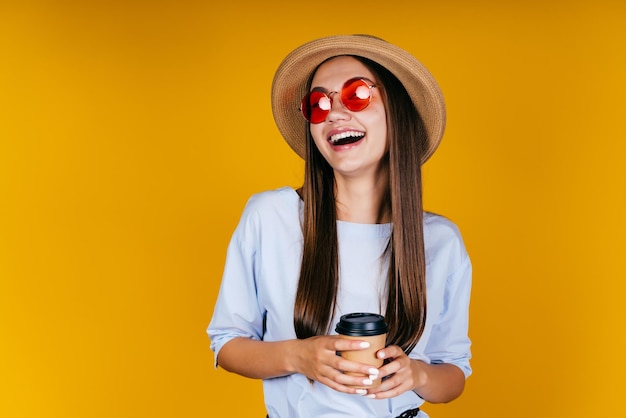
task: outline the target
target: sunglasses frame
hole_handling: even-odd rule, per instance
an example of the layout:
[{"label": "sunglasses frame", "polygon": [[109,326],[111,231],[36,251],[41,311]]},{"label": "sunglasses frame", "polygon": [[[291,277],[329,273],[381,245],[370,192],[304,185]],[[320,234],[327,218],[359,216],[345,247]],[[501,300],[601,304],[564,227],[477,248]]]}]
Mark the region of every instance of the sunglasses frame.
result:
[{"label": "sunglasses frame", "polygon": [[[339,100],[343,107],[348,110],[354,112],[362,111],[368,107],[372,100],[372,89],[378,87],[365,77],[355,77],[348,80],[343,84],[340,92],[336,91],[332,91],[327,93],[320,89],[315,89],[306,94],[302,99],[299,110],[303,117],[311,124],[318,124],[324,121],[332,108],[333,100],[331,96],[334,94],[339,94],[340,99]],[[359,81],[363,83],[362,85],[368,87],[369,91],[367,102],[363,107],[353,108],[351,110],[350,105],[345,103],[342,97],[346,88],[356,81]],[[321,95],[320,99],[324,97],[328,99],[330,106],[328,110],[319,110],[319,112],[324,112],[324,117],[320,119],[316,117],[313,122],[305,112],[305,108],[309,107],[309,115],[313,113],[311,110],[314,106],[309,102],[306,106],[304,105],[305,101],[310,101],[310,96],[314,93],[322,94]],[[320,100],[318,100],[315,105],[319,104]]]}]

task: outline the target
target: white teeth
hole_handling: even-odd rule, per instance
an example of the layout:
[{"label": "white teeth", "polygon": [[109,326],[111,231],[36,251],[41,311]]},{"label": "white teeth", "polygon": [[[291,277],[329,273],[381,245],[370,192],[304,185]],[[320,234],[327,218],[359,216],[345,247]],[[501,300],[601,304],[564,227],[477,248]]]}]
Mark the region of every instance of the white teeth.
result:
[{"label": "white teeth", "polygon": [[347,132],[342,132],[331,136],[329,139],[331,143],[335,143],[342,139],[350,137],[363,137],[365,133],[353,131],[345,131]]}]

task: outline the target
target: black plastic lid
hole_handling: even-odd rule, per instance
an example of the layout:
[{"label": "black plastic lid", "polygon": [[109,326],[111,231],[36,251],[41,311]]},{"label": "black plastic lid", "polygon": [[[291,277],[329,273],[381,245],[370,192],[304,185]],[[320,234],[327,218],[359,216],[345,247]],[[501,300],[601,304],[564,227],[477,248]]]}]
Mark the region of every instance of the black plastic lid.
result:
[{"label": "black plastic lid", "polygon": [[388,331],[388,327],[384,320],[384,316],[371,313],[352,313],[341,316],[340,320],[337,324],[335,330],[338,334],[352,336],[371,336],[383,334]]}]

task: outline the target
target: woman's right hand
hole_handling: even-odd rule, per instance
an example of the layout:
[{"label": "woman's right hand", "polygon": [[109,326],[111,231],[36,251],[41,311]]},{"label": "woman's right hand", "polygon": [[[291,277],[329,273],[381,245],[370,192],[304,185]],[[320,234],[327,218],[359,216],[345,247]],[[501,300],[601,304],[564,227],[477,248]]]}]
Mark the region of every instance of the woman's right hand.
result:
[{"label": "woman's right hand", "polygon": [[[373,380],[378,378],[378,369],[372,366],[348,360],[336,354],[340,351],[361,350],[369,348],[369,343],[365,341],[352,340],[334,336],[318,336],[295,341],[292,362],[295,371],[340,392],[363,395],[367,393],[367,389],[356,389],[350,386],[370,386]],[[361,377],[348,375],[343,372],[351,372],[363,374]]]}]

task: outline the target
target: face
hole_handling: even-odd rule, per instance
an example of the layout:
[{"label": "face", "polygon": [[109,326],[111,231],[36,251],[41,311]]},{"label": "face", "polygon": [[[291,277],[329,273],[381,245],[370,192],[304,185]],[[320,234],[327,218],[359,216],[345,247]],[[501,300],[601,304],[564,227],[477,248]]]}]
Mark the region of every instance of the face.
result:
[{"label": "face", "polygon": [[[382,93],[379,88],[371,88],[372,99],[368,106],[360,111],[350,111],[342,104],[339,93],[330,94],[332,101],[329,112],[325,120],[320,123],[310,125],[310,130],[315,143],[319,151],[334,170],[336,176],[352,177],[359,176],[376,175],[381,166],[380,162],[387,152],[387,131],[385,107],[382,98]],[[342,56],[330,60],[321,65],[312,79],[312,90],[318,89],[328,94],[332,92],[340,92],[345,82],[352,78],[359,77],[365,78],[368,84],[379,85],[373,74],[364,64],[352,57]]]}]

